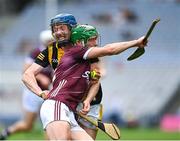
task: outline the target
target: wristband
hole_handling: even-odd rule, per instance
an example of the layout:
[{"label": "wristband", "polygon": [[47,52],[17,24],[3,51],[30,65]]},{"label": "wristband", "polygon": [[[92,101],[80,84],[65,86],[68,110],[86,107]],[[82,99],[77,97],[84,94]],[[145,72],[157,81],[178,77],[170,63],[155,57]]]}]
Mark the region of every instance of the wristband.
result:
[{"label": "wristband", "polygon": [[39,97],[43,98],[44,100],[43,95],[45,95],[44,91],[43,93],[42,91],[39,95]]},{"label": "wristband", "polygon": [[95,79],[96,77],[96,71],[94,70],[90,72],[90,75],[92,79]]}]

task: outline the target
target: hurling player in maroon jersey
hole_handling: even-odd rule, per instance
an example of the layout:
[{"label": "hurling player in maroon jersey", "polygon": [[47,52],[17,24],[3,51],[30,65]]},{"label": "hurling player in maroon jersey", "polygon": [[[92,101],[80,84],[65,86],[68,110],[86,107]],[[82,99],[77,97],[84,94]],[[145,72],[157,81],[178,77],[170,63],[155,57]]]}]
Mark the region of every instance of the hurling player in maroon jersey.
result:
[{"label": "hurling player in maroon jersey", "polygon": [[[138,47],[143,47],[147,44],[144,41],[144,36],[136,40],[125,42],[121,42],[109,44],[101,48],[94,47],[92,48],[88,48],[84,46],[87,42],[90,43],[96,43],[97,37],[92,38],[88,39],[81,36],[83,32],[87,31],[92,32],[96,29],[89,25],[79,25],[72,30],[71,38],[72,42],[76,45],[74,46],[70,44],[64,45],[64,49],[65,53],[61,59],[61,63],[58,65],[54,76],[53,87],[49,94],[48,100],[44,102],[41,108],[41,117],[43,124],[46,128],[47,132],[50,136],[48,137],[53,138],[61,139],[62,135],[58,134],[56,131],[63,127],[68,131],[68,125],[66,125],[64,120],[69,121],[74,123],[70,125],[71,130],[73,125],[77,125],[75,124],[72,112],[76,112],[76,108],[79,102],[83,100],[84,94],[89,88],[89,80],[90,66],[89,59],[94,58],[111,55],[116,55],[124,51],[129,48],[137,46]],[[68,113],[70,118],[64,117],[63,110],[61,109],[66,109],[66,113]],[[85,99],[86,105],[90,105],[91,99]],[[76,131],[75,129],[70,131]],[[87,136],[86,139],[90,139]],[[90,96],[88,94],[87,98]],[[71,138],[73,139],[73,135]],[[53,107],[53,112],[52,110]],[[48,109],[48,114],[47,112]]]}]

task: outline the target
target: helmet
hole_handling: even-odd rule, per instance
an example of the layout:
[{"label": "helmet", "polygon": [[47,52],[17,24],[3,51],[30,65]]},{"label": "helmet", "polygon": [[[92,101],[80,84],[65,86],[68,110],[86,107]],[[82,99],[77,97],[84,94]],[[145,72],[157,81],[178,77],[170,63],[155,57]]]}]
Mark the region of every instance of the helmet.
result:
[{"label": "helmet", "polygon": [[97,32],[96,28],[90,25],[78,25],[78,26],[72,29],[71,34],[71,39],[70,39],[73,44],[77,42],[75,41],[82,41],[86,44],[88,40],[89,39],[93,37],[97,37],[98,36],[98,32]]},{"label": "helmet", "polygon": [[75,17],[71,14],[63,13],[61,14],[59,14],[54,17],[51,19],[51,23],[50,24],[51,28],[55,25],[60,23],[61,24],[66,24],[71,28],[76,26],[77,24]]},{"label": "helmet", "polygon": [[44,45],[46,46],[49,42],[54,40],[54,38],[53,38],[51,30],[44,30],[40,33],[39,38],[40,42]]}]

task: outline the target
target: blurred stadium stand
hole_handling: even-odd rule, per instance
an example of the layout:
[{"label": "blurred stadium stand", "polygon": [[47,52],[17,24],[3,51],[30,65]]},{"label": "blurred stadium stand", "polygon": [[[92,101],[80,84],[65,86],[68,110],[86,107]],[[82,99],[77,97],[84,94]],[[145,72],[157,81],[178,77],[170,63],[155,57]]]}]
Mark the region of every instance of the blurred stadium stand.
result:
[{"label": "blurred stadium stand", "polygon": [[[150,37],[149,44],[144,55],[136,60],[129,62],[126,61],[127,57],[135,50],[131,49],[124,53],[118,56],[105,58],[104,63],[107,70],[107,74],[102,80],[104,94],[103,101],[105,118],[109,116],[114,110],[124,121],[133,120],[140,120],[140,124],[144,125],[150,122],[148,117],[154,117],[157,119],[167,112],[172,111],[170,103],[178,103],[179,97],[175,98],[180,92],[179,88],[180,80],[180,28],[177,27],[180,25],[180,15],[178,14],[180,10],[180,4],[172,0],[159,1],[153,0],[146,1],[136,0],[120,1],[122,0],[97,0],[92,2],[84,0],[71,1],[58,1],[57,13],[73,13],[80,23],[88,23],[97,27],[101,35],[101,45],[112,42],[128,40],[134,39],[145,34],[153,19],[161,17],[161,21],[157,26]],[[24,55],[27,54],[26,50],[20,53],[17,51],[23,39],[29,39],[37,42],[39,32],[47,27],[47,23],[50,19],[46,18],[46,5],[40,0],[28,6],[16,17],[15,21],[6,31],[1,37],[0,42],[1,47],[0,58],[0,110],[2,115],[12,114],[13,115],[20,115],[20,100],[22,84],[20,80]],[[173,111],[174,114],[180,106],[180,104],[176,104]],[[14,109],[8,108],[5,111],[3,107],[8,107],[9,103]]]}]

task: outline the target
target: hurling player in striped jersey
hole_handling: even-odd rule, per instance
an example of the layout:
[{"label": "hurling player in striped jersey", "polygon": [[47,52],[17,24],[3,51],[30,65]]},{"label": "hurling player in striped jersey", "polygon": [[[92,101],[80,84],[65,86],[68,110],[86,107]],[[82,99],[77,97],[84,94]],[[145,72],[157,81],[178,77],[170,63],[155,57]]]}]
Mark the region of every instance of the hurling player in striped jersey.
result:
[{"label": "hurling player in striped jersey", "polygon": [[[34,78],[37,73],[43,68],[50,64],[55,70],[57,66],[61,61],[61,57],[62,58],[64,52],[61,45],[69,43],[68,42],[68,40],[70,36],[70,30],[77,24],[75,19],[73,15],[69,14],[60,14],[51,19],[51,27],[53,35],[56,39],[56,42],[52,42],[52,43],[48,45],[47,49],[46,49],[39,54],[35,61],[31,66],[25,73],[24,78],[23,76],[24,81],[33,92],[42,97],[45,99],[46,97],[46,92],[48,95],[48,91],[42,91],[37,84],[35,79]],[[101,87],[98,86],[100,85],[96,85],[93,87],[91,87],[90,93],[96,94],[98,90],[97,98],[91,103],[96,103],[100,101],[101,101],[102,96],[102,92]],[[91,59],[91,63],[99,61],[96,59],[92,60]],[[76,133],[75,131],[73,136],[75,137],[77,132]],[[89,76],[90,75],[86,76],[89,77]]]}]

